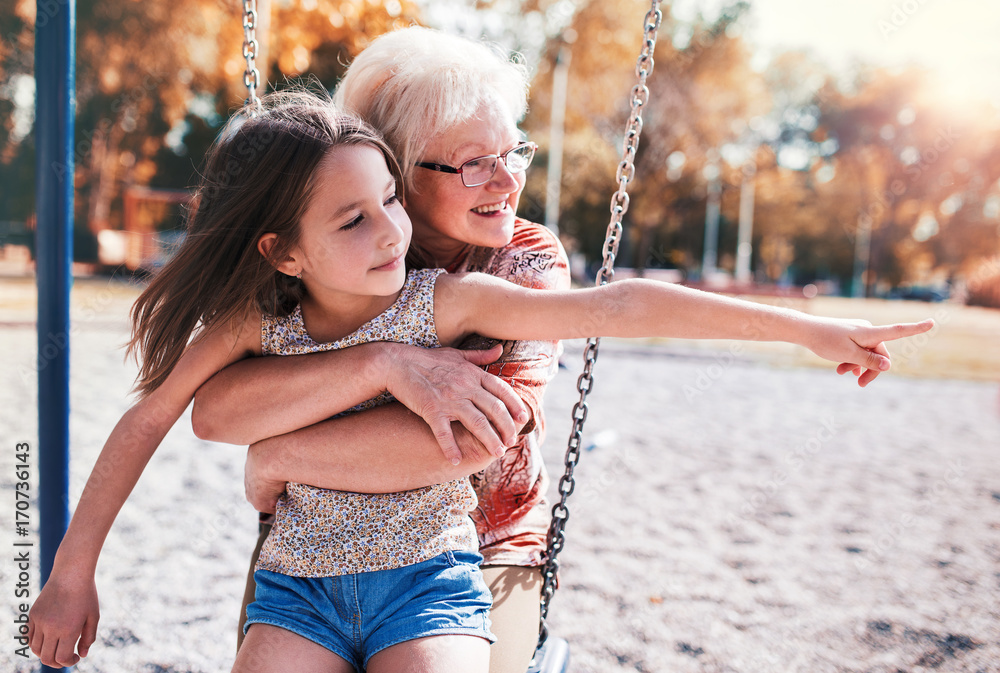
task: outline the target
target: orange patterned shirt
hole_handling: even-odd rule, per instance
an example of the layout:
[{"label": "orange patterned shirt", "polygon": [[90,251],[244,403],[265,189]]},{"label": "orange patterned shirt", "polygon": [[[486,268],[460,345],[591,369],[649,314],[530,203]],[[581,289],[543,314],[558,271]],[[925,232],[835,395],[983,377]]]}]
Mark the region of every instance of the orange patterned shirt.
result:
[{"label": "orange patterned shirt", "polygon": [[[472,475],[471,481],[480,502],[472,514],[479,536],[484,565],[511,565],[536,566],[542,564],[551,512],[545,496],[548,483],[540,449],[545,429],[542,400],[545,387],[556,373],[562,348],[559,342],[518,341],[504,343],[504,353],[500,360],[485,369],[509,383],[529,408],[532,417],[515,446],[483,472]],[[570,285],[568,258],[556,236],[543,226],[518,218],[511,243],[502,248],[471,248],[463,258],[448,268],[448,272],[483,272],[532,289],[567,289]],[[482,348],[481,340],[467,345]]]}]

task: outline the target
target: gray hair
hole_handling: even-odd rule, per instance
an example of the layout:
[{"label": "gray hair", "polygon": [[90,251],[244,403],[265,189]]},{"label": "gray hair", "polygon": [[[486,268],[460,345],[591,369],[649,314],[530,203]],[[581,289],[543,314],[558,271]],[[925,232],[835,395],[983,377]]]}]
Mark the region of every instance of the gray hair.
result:
[{"label": "gray hair", "polygon": [[498,106],[506,112],[515,126],[527,110],[528,70],[500,47],[426,28],[414,26],[388,33],[377,38],[354,59],[334,93],[334,105],[358,115],[381,132],[395,153],[406,181],[411,175],[415,162],[420,160],[429,140],[476,116],[484,105]]}]

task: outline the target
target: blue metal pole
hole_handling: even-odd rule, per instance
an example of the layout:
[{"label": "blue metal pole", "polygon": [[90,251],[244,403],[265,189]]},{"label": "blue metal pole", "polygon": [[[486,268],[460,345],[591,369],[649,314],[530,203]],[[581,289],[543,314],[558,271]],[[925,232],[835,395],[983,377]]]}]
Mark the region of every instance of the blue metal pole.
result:
[{"label": "blue metal pole", "polygon": [[[40,563],[42,584],[48,580],[56,551],[69,523],[68,491],[69,429],[69,305],[72,261],[75,86],[75,0],[38,0],[35,35],[36,135],[36,269],[38,292],[38,380],[39,442],[37,458],[39,466],[40,540]],[[43,671],[68,670],[43,667]]]}]

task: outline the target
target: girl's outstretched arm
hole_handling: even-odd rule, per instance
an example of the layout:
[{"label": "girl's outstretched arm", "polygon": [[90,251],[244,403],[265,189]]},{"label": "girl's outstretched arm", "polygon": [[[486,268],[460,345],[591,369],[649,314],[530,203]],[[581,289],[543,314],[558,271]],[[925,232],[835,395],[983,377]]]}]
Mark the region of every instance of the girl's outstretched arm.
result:
[{"label": "girl's outstretched arm", "polygon": [[111,433],[89,477],[68,529],[56,553],[51,574],[29,613],[29,646],[45,665],[55,667],[75,665],[95,641],[99,612],[98,598],[94,580],[99,554],[114,520],[163,437],[190,402],[196,389],[213,374],[230,363],[253,354],[260,328],[249,321],[241,330],[232,330],[221,327],[199,337],[189,346],[163,384],[128,410]]},{"label": "girl's outstretched arm", "polygon": [[483,274],[442,275],[438,280],[435,295],[435,318],[440,340],[446,344],[471,332],[502,339],[554,339],[599,336],[782,341],[805,346],[821,357],[841,364],[840,373],[861,367],[867,370],[861,377],[862,386],[890,367],[890,358],[884,342],[925,332],[934,326],[932,319],[917,323],[873,326],[865,321],[817,317],[794,310],[764,305],[676,285],[641,279],[624,280],[591,289],[541,292],[526,289]]}]

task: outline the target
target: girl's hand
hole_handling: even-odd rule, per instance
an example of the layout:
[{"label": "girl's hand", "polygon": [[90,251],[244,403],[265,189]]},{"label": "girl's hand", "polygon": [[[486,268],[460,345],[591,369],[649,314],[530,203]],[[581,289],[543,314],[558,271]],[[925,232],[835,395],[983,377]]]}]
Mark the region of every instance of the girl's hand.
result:
[{"label": "girl's hand", "polygon": [[891,365],[890,355],[884,342],[925,333],[934,327],[934,321],[930,319],[917,323],[901,323],[874,327],[868,321],[824,318],[814,318],[803,344],[819,356],[838,363],[837,374],[852,372],[858,377],[859,386],[865,387],[884,371],[888,371]]},{"label": "girl's hand", "polygon": [[38,596],[29,613],[28,635],[30,648],[39,658],[44,665],[56,668],[75,665],[88,654],[90,646],[95,642],[100,613],[96,585],[93,578],[63,580],[54,571]]},{"label": "girl's hand", "polygon": [[455,465],[460,463],[462,455],[453,435],[451,421],[460,422],[492,454],[499,457],[516,442],[519,430],[530,418],[523,402],[505,381],[484,371],[479,367],[495,361],[503,352],[500,344],[488,350],[465,351],[450,348],[428,349],[407,346],[400,349],[401,358],[387,374],[387,388],[399,402],[418,415],[429,425],[445,456]]}]

